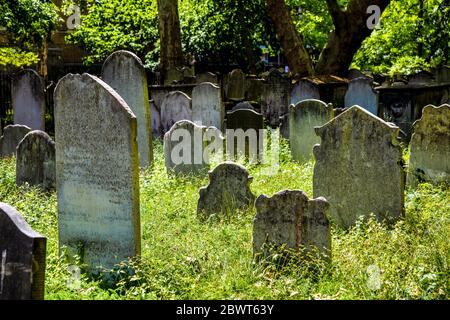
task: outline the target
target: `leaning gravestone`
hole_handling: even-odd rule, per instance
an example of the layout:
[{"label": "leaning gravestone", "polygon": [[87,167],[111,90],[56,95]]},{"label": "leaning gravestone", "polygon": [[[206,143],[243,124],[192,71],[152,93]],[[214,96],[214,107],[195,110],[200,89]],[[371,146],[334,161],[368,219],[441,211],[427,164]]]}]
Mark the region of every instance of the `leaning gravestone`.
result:
[{"label": "leaning gravestone", "polygon": [[330,211],[331,218],[340,226],[346,228],[353,226],[360,216],[368,217],[372,212],[379,221],[385,220],[389,223],[399,219],[403,214],[405,178],[401,147],[398,138],[400,129],[394,125],[386,122],[358,106],[354,106],[320,128],[316,128],[316,132],[321,138],[321,144],[314,147],[314,153],[316,160],[313,179],[314,197],[325,197],[331,206]]},{"label": "leaning gravestone", "polygon": [[40,186],[45,190],[49,190],[55,188],[56,171],[55,166],[55,144],[48,134],[42,131],[31,131],[26,135],[17,148],[16,169],[16,184],[19,186],[27,183],[31,186]]},{"label": "leaning gravestone", "polygon": [[27,69],[18,74],[13,80],[12,91],[12,100],[14,112],[14,124],[27,126],[34,130],[45,130],[45,87],[44,82],[40,75],[35,70]]},{"label": "leaning gravestone", "polygon": [[197,214],[203,219],[215,214],[220,214],[225,215],[232,214],[237,210],[247,208],[253,205],[255,198],[250,189],[250,185],[252,178],[244,167],[238,164],[231,162],[226,162],[217,166],[214,170],[209,173],[210,183],[207,187],[204,187],[199,190],[200,196],[197,208]]},{"label": "leaning gravestone", "polygon": [[317,100],[304,100],[294,106],[293,104],[289,108],[289,132],[290,146],[293,159],[300,162],[308,162],[312,157],[314,145],[320,143],[320,138],[315,133],[315,127],[322,126],[333,118],[333,110],[332,106],[328,105],[321,101]]},{"label": "leaning gravestone", "polygon": [[264,85],[264,90],[262,94],[261,103],[261,109],[262,113],[271,126],[279,126],[281,116],[287,113],[288,104],[289,100],[289,91],[290,87],[289,80],[282,75],[278,70],[272,69],[269,74],[266,82]]},{"label": "leaning gravestone", "polygon": [[261,254],[265,257],[273,246],[278,247],[285,245],[287,249],[291,249],[297,251],[303,249],[310,252],[315,249],[324,256],[330,257],[331,249],[331,241],[330,224],[327,216],[329,209],[329,203],[323,198],[318,198],[310,201],[308,197],[303,191],[297,190],[286,190],[278,193],[270,198],[265,195],[261,195],[255,202],[257,214],[254,220],[253,233],[253,246],[255,255]]},{"label": "leaning gravestone", "polygon": [[263,139],[261,139],[260,133],[264,128],[264,120],[263,115],[253,110],[245,109],[238,109],[238,110],[227,113],[226,126],[227,151],[230,159],[234,160],[240,156],[244,156],[250,159],[260,159],[263,148]]},{"label": "leaning gravestone", "polygon": [[112,87],[123,98],[137,118],[138,131],[139,162],[141,167],[148,167],[153,161],[153,156],[151,126],[151,120],[150,107],[147,83],[147,76],[143,65],[140,59],[134,54],[128,51],[121,50],[115,52],[108,57],[103,65],[102,72],[102,80]]},{"label": "leaning gravestone", "polygon": [[229,100],[235,101],[239,101],[244,100],[245,96],[245,85],[246,81],[245,74],[239,69],[235,69],[229,74],[228,78],[227,91],[227,95],[226,95]]},{"label": "leaning gravestone", "polygon": [[304,100],[311,99],[320,100],[320,95],[318,87],[309,81],[305,80],[300,80],[294,88],[291,93],[291,97],[290,102],[291,105],[295,105],[300,102]]},{"label": "leaning gravestone", "polygon": [[444,105],[437,107],[429,105],[424,108],[422,114],[422,118],[414,123],[414,132],[412,136],[408,180],[408,185],[415,186],[420,182],[429,182],[435,184],[445,183],[450,184],[450,105]]},{"label": "leaning gravestone", "polygon": [[225,116],[225,108],[222,102],[220,87],[212,83],[203,83],[198,85],[193,89],[192,98],[192,120],[196,123],[200,123],[204,126],[208,127],[212,126],[222,130]]},{"label": "leaning gravestone", "polygon": [[137,120],[125,101],[114,90],[101,80],[88,74],[78,75],[69,74],[60,80],[55,90],[56,177],[58,204],[59,238],[60,246],[67,246],[70,255],[80,255],[82,262],[88,265],[91,273],[97,273],[100,266],[110,270],[117,264],[140,253],[139,167],[137,136]]},{"label": "leaning gravestone", "polygon": [[379,114],[378,113],[378,94],[373,88],[373,79],[366,77],[358,77],[358,78],[351,80],[345,97],[345,107],[348,108],[357,105],[362,107],[370,112],[375,115]]},{"label": "leaning gravestone", "polygon": [[0,300],[44,300],[45,288],[46,250],[46,238],[33,231],[17,210],[10,206],[0,202]]},{"label": "leaning gravestone", "polygon": [[164,135],[164,150],[165,164],[168,171],[177,174],[202,174],[207,172],[208,166],[204,158],[205,136],[206,127],[197,125],[189,120],[183,120],[175,123],[171,129]]},{"label": "leaning gravestone", "polygon": [[168,93],[161,104],[161,125],[163,133],[167,133],[174,124],[179,121],[186,120],[192,120],[192,100],[185,93],[178,91]]},{"label": "leaning gravestone", "polygon": [[21,125],[8,125],[4,130],[3,135],[0,139],[0,157],[7,157],[15,155],[17,147],[22,140],[31,130],[29,127]]}]

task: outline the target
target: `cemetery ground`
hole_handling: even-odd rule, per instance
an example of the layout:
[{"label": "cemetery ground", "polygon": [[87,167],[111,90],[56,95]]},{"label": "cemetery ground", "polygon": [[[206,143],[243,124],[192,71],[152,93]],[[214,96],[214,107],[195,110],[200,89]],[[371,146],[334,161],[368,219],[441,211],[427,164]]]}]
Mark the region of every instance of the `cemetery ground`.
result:
[{"label": "cemetery ground", "polygon": [[[142,254],[139,261],[130,261],[127,267],[117,267],[109,280],[93,279],[82,274],[78,285],[69,272],[69,264],[58,248],[58,232],[56,192],[44,193],[37,188],[15,187],[15,158],[0,159],[0,200],[17,208],[34,230],[47,237],[46,299],[287,299],[450,299],[450,189],[445,186],[437,187],[422,183],[416,190],[406,189],[405,218],[390,227],[372,220],[361,221],[354,227],[346,231],[332,227],[332,259],[330,263],[314,258],[300,264],[292,262],[280,267],[280,255],[275,253],[265,261],[255,262],[253,258],[252,232],[255,209],[237,213],[221,219],[214,217],[205,223],[198,219],[196,210],[200,187],[208,185],[208,178],[175,177],[168,174],[164,165],[162,141],[154,141],[155,163],[152,169],[140,170],[140,187]],[[255,195],[266,194],[270,196],[283,189],[300,189],[312,197],[313,162],[301,165],[292,161],[288,147],[283,144],[279,172],[272,176],[264,175],[261,166],[246,165],[254,179],[250,187]],[[371,271],[380,269],[377,275]]]}]

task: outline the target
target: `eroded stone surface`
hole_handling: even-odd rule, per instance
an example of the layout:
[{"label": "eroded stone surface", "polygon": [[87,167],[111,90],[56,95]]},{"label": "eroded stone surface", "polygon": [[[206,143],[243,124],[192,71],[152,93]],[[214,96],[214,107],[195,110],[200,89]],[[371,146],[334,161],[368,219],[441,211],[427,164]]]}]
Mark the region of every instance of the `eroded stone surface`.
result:
[{"label": "eroded stone surface", "polygon": [[161,104],[161,125],[163,133],[167,133],[170,129],[176,122],[184,120],[188,120],[192,121],[192,100],[185,93],[178,91],[168,93]]},{"label": "eroded stone surface", "polygon": [[218,214],[227,215],[232,214],[237,210],[247,208],[253,205],[255,198],[250,189],[250,185],[252,178],[244,167],[238,164],[231,162],[224,162],[216,167],[214,170],[209,173],[210,182],[208,186],[200,189],[200,197],[198,202],[197,211],[198,215],[202,218],[206,218],[214,214]]},{"label": "eroded stone surface", "polygon": [[100,267],[110,269],[119,263],[140,254],[139,166],[137,136],[137,119],[125,101],[109,86],[99,79],[88,74],[78,75],[69,74],[60,80],[55,90],[56,177],[58,204],[59,244],[69,249],[69,255],[79,254],[82,260],[90,268],[90,272],[96,273]]},{"label": "eroded stone surface", "polygon": [[212,83],[203,83],[198,85],[193,89],[192,98],[192,116],[193,122],[201,124],[208,127],[212,126],[222,130],[225,116],[225,108],[222,102],[220,87]]},{"label": "eroded stone surface", "polygon": [[115,52],[108,57],[103,65],[102,74],[102,80],[112,87],[126,102],[134,114],[137,117],[138,131],[139,162],[141,167],[148,167],[153,161],[153,149],[151,127],[151,118],[149,98],[146,73],[143,65],[140,59],[134,54],[128,51],[121,50]]},{"label": "eroded stone surface", "polygon": [[0,300],[43,300],[45,292],[46,246],[46,238],[32,230],[17,210],[6,204],[0,202]]},{"label": "eroded stone surface", "polygon": [[287,111],[289,100],[289,93],[290,87],[289,80],[283,76],[280,72],[275,69],[272,69],[269,74],[266,82],[264,85],[264,90],[262,94],[261,105],[261,111],[264,116],[266,120],[272,127],[279,126],[280,118],[283,115],[287,113]]},{"label": "eroded stone surface", "polygon": [[450,105],[446,104],[439,107],[429,105],[424,108],[422,114],[422,118],[414,123],[414,132],[412,136],[410,151],[410,158],[408,178],[408,185],[415,186],[421,182],[429,182],[435,184],[450,183]]},{"label": "eroded stone surface", "polygon": [[253,235],[253,245],[255,254],[261,253],[266,255],[272,246],[278,247],[285,245],[287,249],[291,249],[297,251],[303,249],[307,251],[317,250],[322,254],[329,257],[331,252],[331,246],[330,225],[327,215],[329,208],[328,202],[323,198],[309,200],[308,196],[302,191],[298,190],[286,190],[278,193],[271,197],[264,195],[259,196],[255,203],[257,214],[254,220]]},{"label": "eroded stone surface", "polygon": [[21,125],[8,125],[4,130],[3,135],[0,139],[0,157],[4,157],[15,156],[17,147],[22,139],[31,131],[31,128]]},{"label": "eroded stone surface", "polygon": [[314,147],[314,153],[316,161],[313,180],[314,197],[325,197],[330,204],[330,216],[339,226],[346,228],[354,225],[360,216],[368,217],[372,212],[377,219],[392,222],[402,217],[404,210],[404,196],[405,174],[401,148],[398,140],[399,128],[392,124],[386,122],[360,107],[354,106],[320,128],[316,128],[316,132],[321,138],[321,144]]},{"label": "eroded stone surface", "polygon": [[45,130],[45,87],[44,82],[40,75],[35,70],[27,69],[18,74],[14,79],[12,87],[12,100],[14,112],[14,124],[27,126],[34,130]]},{"label": "eroded stone surface", "polygon": [[294,106],[293,104],[289,108],[289,132],[290,146],[293,159],[300,162],[307,162],[312,158],[314,145],[320,143],[320,137],[317,136],[315,132],[315,127],[320,127],[332,119],[333,115],[333,108],[321,101],[317,100],[304,100]]},{"label": "eroded stone surface", "polygon": [[20,143],[17,149],[16,168],[16,184],[20,186],[26,183],[32,186],[40,186],[45,190],[49,190],[55,188],[56,181],[55,154],[55,144],[48,134],[42,131],[37,130],[28,133]]}]

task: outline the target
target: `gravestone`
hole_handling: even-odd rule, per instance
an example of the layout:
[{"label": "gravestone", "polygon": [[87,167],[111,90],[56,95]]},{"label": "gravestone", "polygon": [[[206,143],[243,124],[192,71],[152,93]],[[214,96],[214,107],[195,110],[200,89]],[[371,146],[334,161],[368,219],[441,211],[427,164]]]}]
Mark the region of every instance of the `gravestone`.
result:
[{"label": "gravestone", "polygon": [[9,125],[4,129],[2,138],[0,136],[0,157],[5,157],[14,156],[16,153],[16,149],[20,142],[31,130],[29,127],[21,125]]},{"label": "gravestone", "polygon": [[269,74],[266,82],[264,86],[264,90],[262,94],[261,103],[261,112],[268,123],[273,127],[279,126],[281,116],[287,113],[288,104],[289,100],[289,93],[290,87],[289,80],[282,75],[278,70],[272,69]]},{"label": "gravestone", "polygon": [[316,128],[316,133],[321,137],[321,144],[314,147],[315,162],[313,181],[314,197],[325,197],[330,204],[330,216],[340,227],[347,228],[353,226],[360,216],[368,217],[372,212],[379,221],[384,220],[389,223],[393,222],[401,217],[404,211],[404,198],[405,176],[401,147],[398,138],[400,129],[394,125],[386,122],[358,106],[354,106],[320,128]]},{"label": "gravestone", "polygon": [[154,137],[161,137],[162,133],[160,112],[154,100],[151,100],[150,103],[151,125],[152,135]]},{"label": "gravestone", "polygon": [[246,78],[246,86],[245,99],[248,101],[256,102],[259,104],[261,103],[261,99],[262,93],[264,90],[264,81],[263,79],[259,79],[255,76],[250,76]]},{"label": "gravestone", "polygon": [[97,273],[101,267],[108,269],[129,258],[140,254],[139,166],[137,136],[137,119],[127,104],[114,90],[101,80],[88,74],[78,75],[69,74],[59,81],[54,93],[55,109],[56,177],[58,208],[59,238],[60,247],[65,246],[69,249],[69,256],[79,255],[83,263],[87,264],[91,273]]},{"label": "gravestone", "polygon": [[35,70],[27,69],[18,74],[13,80],[12,89],[12,101],[14,113],[14,124],[27,126],[34,130],[45,130],[45,87],[44,82],[40,75]]},{"label": "gravestone", "polygon": [[378,94],[373,88],[373,79],[365,77],[361,77],[351,80],[349,84],[348,90],[345,96],[345,107],[348,108],[357,105],[362,107],[370,112],[375,115],[379,114],[378,113]]},{"label": "gravestone", "polygon": [[55,144],[48,134],[42,131],[37,130],[31,132],[26,135],[17,148],[16,169],[16,184],[19,186],[27,183],[31,186],[40,186],[45,190],[54,189],[56,184],[55,151]]},{"label": "gravestone", "polygon": [[214,170],[209,173],[210,182],[208,186],[200,189],[200,197],[198,201],[197,214],[203,219],[215,214],[227,215],[232,214],[237,210],[241,210],[249,207],[253,205],[255,198],[250,189],[250,185],[253,178],[249,176],[248,171],[241,165],[231,162],[225,162],[218,165]]},{"label": "gravestone", "polygon": [[244,100],[245,96],[245,82],[246,84],[245,74],[239,69],[235,69],[230,73],[228,77],[227,91],[227,97],[229,100],[236,101],[240,101]]},{"label": "gravestone", "polygon": [[295,86],[291,93],[290,105],[295,105],[300,102],[304,100],[313,99],[320,100],[320,95],[318,87],[309,81],[305,80],[300,80]]},{"label": "gravestone", "polygon": [[46,238],[35,232],[31,228],[16,209],[4,203],[0,203],[0,300],[44,300],[45,288],[46,248]]},{"label": "gravestone", "polygon": [[235,105],[232,110],[233,111],[244,109],[249,110],[255,110],[253,106],[249,102],[245,101],[243,102],[241,102]]},{"label": "gravestone", "polygon": [[359,70],[357,69],[350,69],[348,72],[347,78],[350,80],[357,79],[357,78],[366,77],[366,75]]},{"label": "gravestone", "polygon": [[270,253],[270,249],[284,245],[286,249],[290,249],[297,251],[304,249],[307,253],[316,250],[324,256],[330,258],[331,250],[331,240],[330,223],[327,217],[329,210],[329,203],[323,198],[318,198],[310,201],[308,197],[303,191],[297,190],[286,190],[278,193],[271,197],[264,195],[259,196],[255,203],[257,212],[253,225],[253,246],[255,255],[260,254],[264,256]]},{"label": "gravestone", "polygon": [[330,121],[333,117],[333,110],[332,106],[318,100],[304,100],[294,106],[293,104],[289,108],[290,112],[289,117],[289,133],[291,153],[293,160],[300,162],[307,162],[312,158],[314,145],[320,143],[320,138],[315,133],[315,127],[319,127]]},{"label": "gravestone", "polygon": [[[244,156],[249,159],[260,159],[263,151],[263,139],[261,139],[260,133],[264,128],[264,120],[263,115],[253,110],[243,109],[239,109],[239,110],[228,112],[226,122],[227,134],[226,132],[227,140],[227,151],[230,159],[234,160],[240,156]],[[241,140],[245,137],[245,141]]]},{"label": "gravestone", "polygon": [[205,136],[206,126],[200,126],[188,120],[183,120],[175,123],[169,131],[164,135],[164,150],[165,164],[168,171],[177,174],[205,174],[208,170],[208,166],[203,155],[205,144]]},{"label": "gravestone", "polygon": [[192,98],[192,120],[196,123],[200,123],[205,126],[209,127],[212,126],[222,130],[225,116],[225,108],[222,102],[221,93],[221,88],[212,83],[203,83],[198,85],[193,89]]},{"label": "gravestone", "polygon": [[134,54],[128,51],[121,50],[115,52],[108,57],[103,65],[102,72],[102,79],[118,93],[123,98],[137,118],[138,128],[138,136],[139,162],[141,167],[148,167],[153,161],[153,151],[151,127],[151,120],[150,107],[147,83],[147,76],[143,65],[140,59]]},{"label": "gravestone", "polygon": [[192,120],[192,100],[185,93],[178,91],[168,93],[161,104],[161,124],[163,132],[164,133],[168,132],[173,125],[177,122],[183,120]]},{"label": "gravestone", "polygon": [[429,105],[424,108],[422,113],[422,117],[414,123],[411,145],[408,179],[408,185],[415,186],[421,182],[429,182],[435,184],[445,183],[450,184],[450,105],[444,105],[437,107]]},{"label": "gravestone", "polygon": [[184,75],[183,71],[175,69],[172,69],[168,70],[165,77],[164,84],[166,86],[174,85],[178,84],[183,83],[184,79]]},{"label": "gravestone", "polygon": [[198,74],[196,77],[196,83],[199,84],[207,82],[215,84],[217,84],[219,83],[217,75],[213,73],[209,72],[205,72],[205,73]]},{"label": "gravestone", "polygon": [[435,71],[435,75],[436,81],[441,83],[450,82],[450,66],[441,66]]}]

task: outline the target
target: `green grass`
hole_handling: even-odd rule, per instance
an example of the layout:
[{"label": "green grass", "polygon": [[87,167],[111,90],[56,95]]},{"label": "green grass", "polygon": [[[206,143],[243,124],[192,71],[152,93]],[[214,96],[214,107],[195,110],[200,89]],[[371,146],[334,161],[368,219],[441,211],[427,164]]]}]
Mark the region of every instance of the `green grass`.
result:
[{"label": "green grass", "polygon": [[[153,170],[142,171],[140,176],[141,202],[142,256],[140,260],[130,262],[133,272],[119,267],[114,274],[114,285],[82,276],[80,289],[69,289],[67,283],[70,278],[68,263],[58,251],[57,214],[56,194],[43,194],[37,188],[15,187],[15,159],[0,160],[0,200],[17,208],[34,229],[47,237],[46,299],[450,299],[450,192],[448,188],[423,184],[416,190],[408,190],[406,197],[406,218],[389,228],[372,220],[360,223],[349,231],[332,229],[332,262],[328,264],[314,260],[306,264],[289,264],[283,268],[277,268],[273,263],[254,263],[252,253],[252,222],[256,211],[241,212],[225,220],[202,223],[197,219],[196,210],[199,188],[208,184],[207,178],[177,178],[168,175],[165,170],[161,142],[155,142],[156,163]],[[313,164],[299,165],[290,161],[287,148],[283,148],[279,173],[273,176],[263,176],[260,167],[253,166],[249,168],[254,180],[251,186],[253,193],[271,195],[283,189],[301,189],[311,196]],[[368,267],[373,265],[380,267],[382,285],[377,291],[368,288]]]}]

